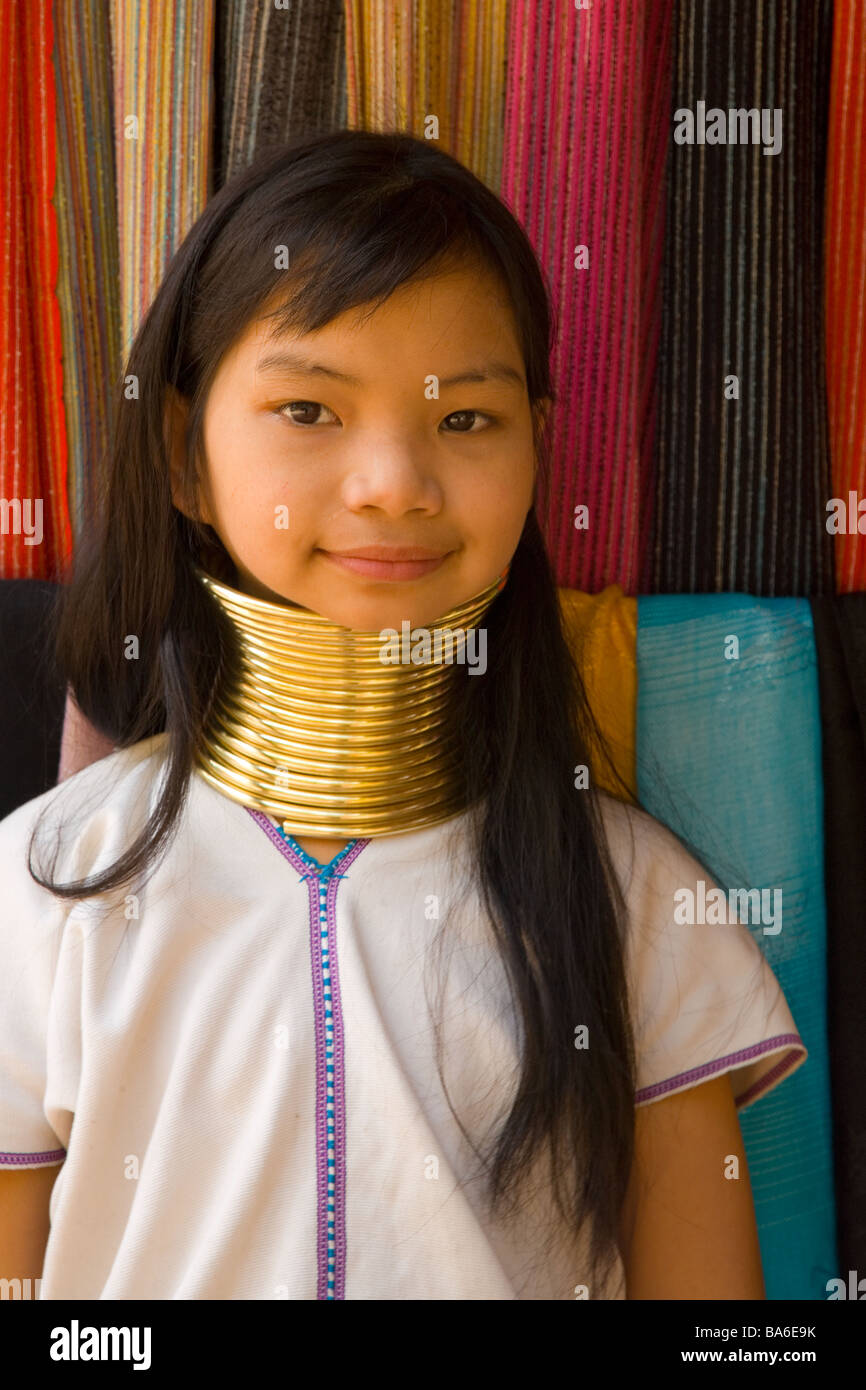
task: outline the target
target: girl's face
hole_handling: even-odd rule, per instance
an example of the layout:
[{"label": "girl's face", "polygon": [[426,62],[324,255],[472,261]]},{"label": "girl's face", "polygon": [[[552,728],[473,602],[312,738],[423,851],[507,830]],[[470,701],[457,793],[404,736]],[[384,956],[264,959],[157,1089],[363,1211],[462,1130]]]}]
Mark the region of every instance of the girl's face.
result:
[{"label": "girl's face", "polygon": [[[347,627],[367,631],[429,624],[497,579],[515,551],[534,494],[535,464],[531,410],[512,310],[494,275],[473,267],[401,287],[363,323],[352,309],[314,333],[276,339],[272,321],[256,319],[221,361],[207,400],[204,421],[206,468],[199,499],[199,517],[213,527],[237,567],[242,591],[272,601],[289,600]],[[173,474],[175,503],[181,510],[178,465],[184,404],[175,397]],[[384,559],[353,558],[369,547],[381,547]]]}]

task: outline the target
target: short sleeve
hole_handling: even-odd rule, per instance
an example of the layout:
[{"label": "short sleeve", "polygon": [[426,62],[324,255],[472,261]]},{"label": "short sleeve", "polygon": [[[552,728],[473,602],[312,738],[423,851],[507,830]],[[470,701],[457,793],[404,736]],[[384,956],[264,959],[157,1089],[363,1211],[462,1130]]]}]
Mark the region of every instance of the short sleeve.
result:
[{"label": "short sleeve", "polygon": [[25,813],[36,804],[31,802],[0,821],[0,1068],[0,1169],[48,1166],[62,1163],[66,1155],[62,1140],[48,1122],[45,1109],[48,1045],[52,1000],[65,923],[71,904],[54,897],[32,880],[26,863],[31,819]]},{"label": "short sleeve", "polygon": [[[624,885],[629,910],[628,973],[637,1063],[636,1105],[646,1104],[697,1085],[723,1073],[729,1072],[737,1110],[752,1104],[793,1073],[808,1055],[780,986],[754,934],[762,930],[761,921],[748,926],[733,910],[738,901],[725,894],[670,830],[643,811],[619,805],[611,838],[615,861],[630,863]],[[624,822],[626,810],[633,826],[634,844]]]}]

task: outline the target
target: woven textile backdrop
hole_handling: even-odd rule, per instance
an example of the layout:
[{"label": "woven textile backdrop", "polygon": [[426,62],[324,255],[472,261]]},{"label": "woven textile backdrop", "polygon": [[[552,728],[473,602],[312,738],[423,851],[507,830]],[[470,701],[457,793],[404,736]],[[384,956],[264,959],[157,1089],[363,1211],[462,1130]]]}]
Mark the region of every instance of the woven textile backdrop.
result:
[{"label": "woven textile backdrop", "polygon": [[[301,134],[344,128],[398,129],[439,141],[503,199],[528,231],[548,282],[556,321],[550,493],[540,517],[591,692],[624,774],[644,805],[689,840],[689,814],[674,817],[647,766],[647,750],[663,758],[670,783],[725,835],[712,869],[721,883],[730,854],[760,883],[784,881],[798,921],[772,960],[810,1051],[809,1065],[745,1124],[769,1297],[822,1297],[827,1277],[866,1264],[866,1108],[857,1062],[865,1036],[862,849],[866,834],[866,298],[866,4],[861,0],[54,0],[0,0],[0,80],[6,113],[0,294],[0,578],[62,579],[106,458],[126,354],[174,251],[213,193],[257,155]],[[726,667],[718,652],[739,631],[743,664]],[[111,750],[93,729],[92,758]]]},{"label": "woven textile backdrop", "polygon": [[214,190],[260,151],[298,133],[342,127],[404,128],[422,137],[427,115],[438,116],[438,139],[502,197],[526,226],[548,278],[558,323],[553,365],[559,397],[553,423],[553,488],[543,521],[561,585],[591,593],[617,583],[626,594],[734,590],[769,596],[815,595],[866,588],[866,561],[859,533],[827,531],[827,501],[866,495],[866,179],[863,172],[866,6],[849,0],[637,0],[388,0],[30,0],[0,0],[0,56],[7,122],[0,362],[2,377],[0,576],[59,577],[107,446],[111,399],[129,343],[173,251]]}]

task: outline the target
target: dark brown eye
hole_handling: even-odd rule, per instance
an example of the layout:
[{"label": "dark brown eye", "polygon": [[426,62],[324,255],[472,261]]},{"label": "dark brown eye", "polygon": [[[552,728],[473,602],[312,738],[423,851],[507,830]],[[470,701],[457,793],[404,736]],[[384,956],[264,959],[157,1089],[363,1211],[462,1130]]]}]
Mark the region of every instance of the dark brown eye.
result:
[{"label": "dark brown eye", "polygon": [[[489,419],[490,417],[484,415],[480,412],[472,410],[464,410],[453,412],[446,417],[446,421],[458,420],[464,422],[455,429],[448,432],[474,432],[471,426],[476,418]],[[465,424],[469,418],[469,425]]]},{"label": "dark brown eye", "polygon": [[[287,403],[279,409],[278,413],[289,419],[295,424],[304,425],[312,425],[318,423],[318,412],[329,409],[320,403],[300,400]],[[295,411],[307,412],[305,418],[298,419],[294,413],[286,414]],[[311,413],[315,414],[315,418],[311,418]]]}]

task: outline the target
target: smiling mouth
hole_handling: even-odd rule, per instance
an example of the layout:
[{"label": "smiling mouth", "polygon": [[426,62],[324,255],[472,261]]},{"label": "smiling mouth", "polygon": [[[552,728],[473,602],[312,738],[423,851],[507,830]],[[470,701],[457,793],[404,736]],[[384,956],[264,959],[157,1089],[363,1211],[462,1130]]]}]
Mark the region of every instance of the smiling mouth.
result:
[{"label": "smiling mouth", "polygon": [[[439,568],[451,552],[436,553],[416,548],[365,547],[354,553],[320,552],[333,563],[346,570],[367,578],[395,581],[403,581],[417,579]],[[394,559],[383,558],[390,554],[400,558]]]}]

